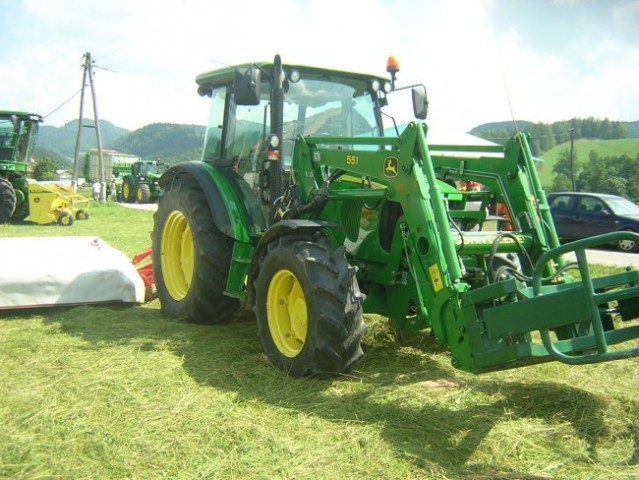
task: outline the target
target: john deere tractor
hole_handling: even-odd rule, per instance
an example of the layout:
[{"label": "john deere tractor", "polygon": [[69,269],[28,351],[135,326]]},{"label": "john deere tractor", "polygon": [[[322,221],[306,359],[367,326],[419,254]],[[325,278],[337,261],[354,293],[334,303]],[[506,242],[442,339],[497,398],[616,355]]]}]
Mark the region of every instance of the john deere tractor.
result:
[{"label": "john deere tractor", "polygon": [[[638,355],[639,273],[634,270],[593,279],[584,249],[624,238],[639,240],[634,233],[620,232],[560,246],[525,133],[518,133],[503,146],[430,145],[428,140],[426,87],[396,85],[397,64],[389,62],[390,77],[284,64],[277,55],[272,62],[243,64],[198,75],[199,94],[210,97],[211,107],[202,160],[175,164],[159,179],[163,192],[154,218],[153,259],[156,283],[163,313],[179,320],[216,324],[230,322],[240,307],[254,310],[259,338],[269,361],[291,376],[323,376],[350,371],[362,356],[361,339],[366,329],[363,312],[384,315],[396,330],[428,330],[450,350],[452,365],[464,371],[479,373],[555,360],[575,364],[612,360]],[[564,253],[575,253],[577,264],[565,263]]]},{"label": "john deere tractor", "polygon": [[28,196],[28,184],[26,176],[28,172],[28,162],[35,143],[38,127],[42,119],[41,115],[26,112],[6,111],[0,111],[0,223],[5,223],[11,219],[22,220],[29,215]]},{"label": "john deere tractor", "polygon": [[121,197],[124,202],[132,203],[136,201],[139,203],[148,203],[156,200],[160,194],[159,180],[160,176],[160,168],[157,162],[153,161],[140,161],[132,164],[130,173],[128,173],[122,178]]}]

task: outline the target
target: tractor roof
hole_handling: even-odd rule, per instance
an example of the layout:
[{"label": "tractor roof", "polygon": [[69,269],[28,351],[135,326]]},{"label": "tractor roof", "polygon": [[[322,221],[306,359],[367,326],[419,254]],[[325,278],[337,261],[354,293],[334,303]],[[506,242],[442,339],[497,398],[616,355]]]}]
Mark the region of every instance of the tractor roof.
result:
[{"label": "tractor roof", "polygon": [[[234,72],[238,69],[247,69],[256,65],[267,71],[271,69],[273,65],[272,61],[268,62],[258,62],[241,64],[233,66],[229,66],[200,74],[196,78],[196,82],[199,86],[199,93],[202,95],[209,93],[211,89],[232,83],[234,76]],[[283,64],[283,69],[288,71],[293,70],[299,70],[303,75],[320,76],[329,77],[333,75],[340,77],[351,78],[357,81],[369,81],[376,78],[382,82],[389,81],[389,78],[377,75],[352,72],[295,64]]]},{"label": "tractor roof", "polygon": [[0,118],[8,118],[14,115],[23,119],[32,120],[36,120],[40,123],[42,120],[42,116],[38,114],[28,112],[18,111],[4,110],[0,110]]}]

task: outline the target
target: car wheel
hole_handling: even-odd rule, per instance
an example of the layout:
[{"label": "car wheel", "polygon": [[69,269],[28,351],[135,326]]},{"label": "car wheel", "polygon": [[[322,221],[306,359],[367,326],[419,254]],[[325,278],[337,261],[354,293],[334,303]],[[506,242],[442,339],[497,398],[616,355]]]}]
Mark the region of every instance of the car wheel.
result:
[{"label": "car wheel", "polygon": [[[631,240],[624,239],[617,242],[617,249],[622,252],[631,253],[635,253],[639,252],[639,243]],[[626,231],[632,231],[631,229]]]}]

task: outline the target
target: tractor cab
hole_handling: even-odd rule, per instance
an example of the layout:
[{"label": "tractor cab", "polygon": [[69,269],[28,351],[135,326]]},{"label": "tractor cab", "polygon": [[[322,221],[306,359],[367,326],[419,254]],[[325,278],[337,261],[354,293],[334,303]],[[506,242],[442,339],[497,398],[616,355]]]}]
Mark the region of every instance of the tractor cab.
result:
[{"label": "tractor cab", "polygon": [[7,162],[27,162],[30,157],[39,125],[42,120],[40,115],[23,112],[0,111],[0,161]]},{"label": "tractor cab", "polygon": [[[212,98],[202,160],[229,171],[229,177],[243,193],[254,192],[256,201],[246,208],[258,217],[252,222],[261,231],[276,218],[274,201],[283,195],[291,170],[294,142],[299,136],[373,138],[382,136],[396,122],[382,112],[393,89],[392,81],[384,77],[298,65],[282,65],[277,56],[273,62],[221,69],[198,76],[199,93]],[[415,117],[425,118],[426,96],[424,86],[411,87]],[[331,146],[337,149],[353,147],[346,144]],[[370,149],[379,148],[371,144]]]}]

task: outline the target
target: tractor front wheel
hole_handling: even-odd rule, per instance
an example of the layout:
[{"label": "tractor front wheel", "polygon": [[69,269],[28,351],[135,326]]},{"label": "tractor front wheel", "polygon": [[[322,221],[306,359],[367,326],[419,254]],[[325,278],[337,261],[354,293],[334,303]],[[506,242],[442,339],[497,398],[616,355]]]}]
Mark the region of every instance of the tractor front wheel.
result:
[{"label": "tractor front wheel", "polygon": [[62,226],[69,226],[73,225],[74,221],[73,216],[69,213],[63,213],[57,218],[57,223]]},{"label": "tractor front wheel", "polygon": [[356,268],[349,265],[345,258],[343,247],[333,248],[325,236],[318,234],[314,236],[288,236],[280,238],[269,244],[267,252],[260,260],[259,271],[255,281],[255,308],[259,334],[264,351],[272,363],[293,377],[316,376],[327,376],[349,372],[363,355],[360,342],[366,328],[363,321],[362,304],[365,297],[361,293],[355,276]]},{"label": "tractor front wheel", "polygon": [[130,177],[125,177],[123,181],[122,188],[122,199],[127,203],[133,203],[135,200],[135,189],[133,181]]},{"label": "tractor front wheel", "polygon": [[217,324],[229,322],[239,307],[239,300],[224,295],[231,259],[233,240],[218,231],[215,225],[207,202],[197,182],[187,179],[171,181],[161,198],[154,219],[154,226],[152,237],[154,276],[162,311],[169,317],[194,323]]},{"label": "tractor front wheel", "polygon": [[14,213],[16,206],[16,193],[11,183],[7,179],[0,177],[0,223],[5,223],[9,221]]}]

